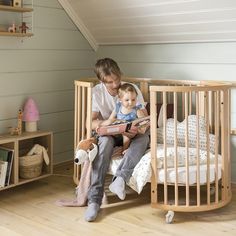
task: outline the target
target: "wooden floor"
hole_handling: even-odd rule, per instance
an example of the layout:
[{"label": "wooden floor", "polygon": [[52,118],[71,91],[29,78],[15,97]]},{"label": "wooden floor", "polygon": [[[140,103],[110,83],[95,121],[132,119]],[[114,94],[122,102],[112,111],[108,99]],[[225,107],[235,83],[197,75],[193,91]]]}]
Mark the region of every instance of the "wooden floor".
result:
[{"label": "wooden floor", "polygon": [[150,186],[147,185],[143,193],[138,195],[130,191],[125,201],[119,201],[117,197],[110,194],[108,197],[110,203],[102,208],[97,221],[93,223],[85,222],[83,218],[85,207],[77,207],[71,208],[55,206],[55,201],[59,199],[74,199],[74,185],[71,177],[72,173],[72,168],[65,166],[55,171],[56,174],[50,177],[0,192],[0,236],[28,235],[32,236],[43,235],[47,236],[62,235],[67,236],[71,235],[80,236],[89,236],[96,235],[100,236],[129,235],[167,235],[178,236],[211,235],[217,236],[228,235],[236,235],[236,187],[233,188],[233,200],[229,205],[223,208],[209,212],[197,213],[176,213],[172,224],[165,224],[165,211],[150,208]]}]

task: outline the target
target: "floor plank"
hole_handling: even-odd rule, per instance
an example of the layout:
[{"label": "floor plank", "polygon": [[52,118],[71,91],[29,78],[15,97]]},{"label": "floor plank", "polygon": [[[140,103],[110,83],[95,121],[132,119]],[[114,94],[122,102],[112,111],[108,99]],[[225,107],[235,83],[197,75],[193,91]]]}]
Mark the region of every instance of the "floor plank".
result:
[{"label": "floor plank", "polygon": [[123,201],[119,201],[117,197],[108,192],[107,187],[111,179],[108,176],[106,188],[108,195],[109,204],[102,207],[97,221],[93,223],[84,222],[84,212],[87,207],[58,207],[54,202],[59,199],[70,199],[74,198],[74,184],[72,178],[73,169],[71,165],[67,166],[62,166],[56,169],[53,176],[0,192],[0,229],[1,235],[23,236],[28,235],[47,235],[58,236],[67,235],[72,236],[85,235],[89,236],[102,235],[120,235],[125,236],[132,235],[166,235],[181,236],[189,234],[192,236],[206,234],[217,236],[226,235],[236,235],[236,186],[233,187],[233,198],[230,204],[223,208],[209,212],[193,213],[176,213],[173,224],[165,224],[165,212],[157,209],[150,208],[150,185],[146,186],[143,192],[139,195],[128,189],[128,193],[127,198]]}]

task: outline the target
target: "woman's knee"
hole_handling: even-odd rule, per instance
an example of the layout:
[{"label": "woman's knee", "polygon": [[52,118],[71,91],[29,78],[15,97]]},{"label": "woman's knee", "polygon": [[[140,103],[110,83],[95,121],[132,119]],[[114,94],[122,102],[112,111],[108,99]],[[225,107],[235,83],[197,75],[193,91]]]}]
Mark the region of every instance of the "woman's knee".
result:
[{"label": "woman's knee", "polygon": [[150,142],[150,138],[148,134],[144,133],[146,134],[140,134],[136,136],[138,137],[134,138],[139,142],[143,143],[144,145],[148,146]]},{"label": "woman's knee", "polygon": [[101,145],[109,145],[107,144],[112,145],[113,148],[114,142],[114,138],[111,136],[100,136],[98,139],[98,143],[99,147]]}]

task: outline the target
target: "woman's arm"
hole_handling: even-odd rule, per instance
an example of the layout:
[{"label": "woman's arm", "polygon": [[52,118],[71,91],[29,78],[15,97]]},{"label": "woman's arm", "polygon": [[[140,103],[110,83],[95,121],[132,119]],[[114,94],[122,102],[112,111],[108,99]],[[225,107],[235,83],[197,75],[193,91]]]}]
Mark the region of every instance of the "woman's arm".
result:
[{"label": "woman's arm", "polygon": [[92,115],[92,130],[96,130],[96,129],[100,124],[101,122],[102,124],[103,120],[99,120],[98,118],[99,116],[99,112],[94,112],[93,110]]},{"label": "woman's arm", "polygon": [[115,121],[116,115],[115,111],[113,111],[109,118],[107,119],[109,120],[99,120],[99,113],[97,112],[92,112],[92,129],[95,130],[100,126],[104,126],[109,125]]},{"label": "woman's arm", "polygon": [[116,114],[115,110],[114,110],[108,119],[103,121],[98,125],[101,126],[106,126],[112,124],[116,119]]}]

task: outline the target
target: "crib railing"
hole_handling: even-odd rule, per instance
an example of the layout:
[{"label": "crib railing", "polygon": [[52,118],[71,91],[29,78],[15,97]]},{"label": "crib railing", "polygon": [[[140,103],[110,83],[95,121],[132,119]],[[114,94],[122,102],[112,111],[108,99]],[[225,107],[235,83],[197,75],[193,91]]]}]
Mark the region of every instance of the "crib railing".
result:
[{"label": "crib railing", "polygon": [[[92,82],[76,81],[75,82],[75,99],[74,104],[75,104],[74,125],[74,150],[76,150],[76,148],[79,142],[84,139],[91,137],[92,127],[92,119],[91,115],[92,107],[92,90],[93,84]],[[80,166],[78,165],[74,165],[74,182],[78,185],[80,177]]]},{"label": "crib railing", "polygon": [[[224,85],[217,83],[199,83],[199,85],[183,86],[150,86],[151,120],[151,153],[152,163],[151,196],[151,201],[153,207],[176,211],[204,211],[218,208],[225,205],[230,201],[231,197],[230,146],[230,89],[229,85]],[[167,172],[167,148],[168,144],[167,139],[166,107],[167,103],[174,103],[174,140],[173,144],[174,150],[174,160],[175,184],[168,183]],[[163,138],[164,160],[164,183],[159,185],[156,153],[157,147],[157,108],[157,103],[163,103]],[[196,160],[196,184],[190,186],[189,181],[190,166],[189,161],[189,115],[195,115],[197,120],[196,127],[196,144],[195,146],[197,155]],[[178,140],[178,121],[185,121],[185,149],[186,157],[184,166],[186,175],[186,180],[185,184],[179,184],[178,177],[178,156],[177,152]],[[203,116],[206,122],[205,126],[206,142],[206,169],[206,182],[204,185],[200,183],[200,170],[201,164],[199,159],[200,147],[200,129],[199,118]],[[214,181],[210,182],[210,133],[215,135],[215,143],[214,150],[215,154],[214,167]],[[222,155],[221,179],[218,178],[219,172],[218,153]]]},{"label": "crib railing", "polygon": [[[229,119],[230,115],[229,110],[229,98],[230,94],[229,87],[221,85],[217,82],[182,81],[156,80],[145,78],[122,78],[123,81],[131,82],[137,84],[141,90],[146,101],[151,101],[151,127],[156,127],[157,119],[152,115],[156,113],[156,103],[174,103],[174,111],[175,127],[178,120],[188,119],[188,115],[194,114],[206,117],[207,125],[208,129],[207,134],[214,133],[219,140],[215,146],[216,158],[219,151],[223,157],[222,174],[222,178],[218,181],[218,168],[215,168],[215,179],[214,183],[207,182],[206,186],[207,190],[206,196],[202,196],[201,192],[202,187],[199,181],[199,172],[200,164],[198,160],[197,164],[197,184],[191,187],[186,180],[186,186],[179,185],[177,179],[174,185],[172,183],[172,188],[174,188],[174,205],[170,200],[171,186],[167,181],[162,185],[158,185],[157,172],[155,166],[156,133],[151,129],[152,168],[153,172],[152,183],[152,205],[155,207],[161,207],[165,209],[183,210],[192,211],[214,209],[226,204],[231,199],[230,172],[230,160],[229,137],[230,124]],[[90,137],[92,132],[92,87],[99,81],[95,78],[86,79],[75,82],[75,115],[74,126],[75,128],[74,141],[75,150],[80,140]],[[74,164],[74,181],[78,186],[80,177],[80,167]],[[193,188],[195,188],[197,202],[194,206],[191,204],[192,198],[191,193]],[[184,206],[181,202],[180,196],[183,188],[184,188],[185,199]],[[163,188],[164,193],[161,199],[157,199],[157,191],[160,197],[162,191],[158,191],[158,188]],[[213,203],[211,192],[212,186],[214,186],[215,192]],[[166,106],[164,104],[163,118],[165,122],[166,119]],[[207,198],[205,205],[202,206],[203,198]],[[219,165],[217,157],[215,160],[215,166]],[[199,147],[199,133],[196,143]],[[186,162],[186,168],[190,168],[187,160]],[[188,131],[185,139],[188,140]],[[188,180],[188,171],[186,177]],[[175,136],[177,132],[175,128]],[[175,137],[175,143],[177,142]]]}]

